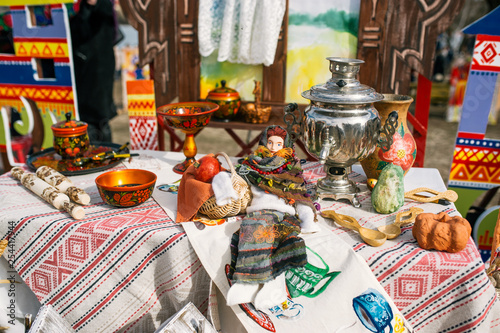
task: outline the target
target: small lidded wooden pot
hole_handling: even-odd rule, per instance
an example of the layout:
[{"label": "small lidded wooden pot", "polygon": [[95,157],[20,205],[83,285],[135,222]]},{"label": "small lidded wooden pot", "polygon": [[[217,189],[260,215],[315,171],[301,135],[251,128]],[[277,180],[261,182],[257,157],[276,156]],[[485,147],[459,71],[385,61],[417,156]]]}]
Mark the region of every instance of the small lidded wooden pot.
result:
[{"label": "small lidded wooden pot", "polygon": [[234,118],[238,112],[241,105],[241,101],[239,93],[235,90],[231,88],[226,87],[226,81],[222,79],[221,83],[221,87],[216,88],[210,91],[207,96],[206,101],[218,104],[220,108],[214,112],[213,117],[221,120],[228,121]]},{"label": "small lidded wooden pot", "polygon": [[54,150],[64,159],[71,159],[79,157],[82,157],[89,147],[89,139],[87,130],[88,124],[84,122],[75,120],[71,120],[71,112],[65,113],[66,119],[51,126],[53,133],[53,142]]}]

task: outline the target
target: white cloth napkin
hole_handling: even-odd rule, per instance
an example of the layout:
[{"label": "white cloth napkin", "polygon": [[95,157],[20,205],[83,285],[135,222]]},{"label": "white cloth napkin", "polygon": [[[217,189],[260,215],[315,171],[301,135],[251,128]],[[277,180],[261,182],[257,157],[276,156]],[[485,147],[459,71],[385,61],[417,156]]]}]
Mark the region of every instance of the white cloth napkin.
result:
[{"label": "white cloth napkin", "polygon": [[216,200],[216,204],[219,206],[223,206],[230,203],[232,199],[237,201],[238,196],[234,189],[232,185],[231,178],[231,174],[227,172],[220,172],[216,175],[215,175],[212,181],[212,187]]},{"label": "white cloth napkin", "polygon": [[286,7],[286,0],[200,0],[199,7],[198,27],[199,51],[202,56],[208,56],[217,49],[219,49],[217,61],[221,62],[226,61],[247,64],[263,64],[267,66],[273,64],[280,30]]}]

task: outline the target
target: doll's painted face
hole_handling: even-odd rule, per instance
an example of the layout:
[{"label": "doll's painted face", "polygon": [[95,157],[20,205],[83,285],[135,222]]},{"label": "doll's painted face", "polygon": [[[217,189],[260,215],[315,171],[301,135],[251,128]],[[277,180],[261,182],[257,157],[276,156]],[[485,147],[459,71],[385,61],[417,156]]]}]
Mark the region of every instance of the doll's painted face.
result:
[{"label": "doll's painted face", "polygon": [[282,149],[283,149],[284,139],[279,136],[270,136],[267,141],[267,148],[273,153],[275,153]]}]

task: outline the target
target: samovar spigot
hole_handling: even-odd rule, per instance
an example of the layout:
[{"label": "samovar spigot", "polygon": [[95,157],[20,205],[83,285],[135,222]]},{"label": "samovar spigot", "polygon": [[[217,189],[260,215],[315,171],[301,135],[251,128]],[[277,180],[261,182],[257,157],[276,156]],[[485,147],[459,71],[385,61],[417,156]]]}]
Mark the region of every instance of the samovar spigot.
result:
[{"label": "samovar spigot", "polygon": [[325,164],[327,159],[330,154],[331,149],[333,148],[335,144],[335,140],[329,134],[329,129],[330,128],[326,127],[324,132],[323,133],[324,139],[323,137],[322,143],[322,147],[318,156],[318,157],[320,164]]}]

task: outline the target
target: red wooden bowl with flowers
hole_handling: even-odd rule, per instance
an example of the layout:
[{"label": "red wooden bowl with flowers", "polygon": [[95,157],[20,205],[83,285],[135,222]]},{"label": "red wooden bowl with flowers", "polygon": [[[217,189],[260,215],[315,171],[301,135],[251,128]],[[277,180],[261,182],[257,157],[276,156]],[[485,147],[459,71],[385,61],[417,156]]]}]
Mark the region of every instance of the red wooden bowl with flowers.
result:
[{"label": "red wooden bowl with flowers", "polygon": [[129,207],[136,206],[146,201],[151,197],[157,178],[156,174],[147,170],[133,169],[127,169],[123,170],[117,170],[105,172],[97,177],[95,181],[101,197],[107,204],[118,207]]}]

